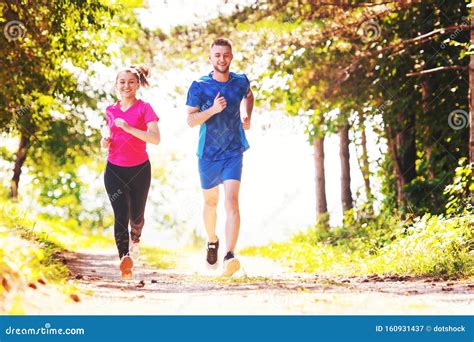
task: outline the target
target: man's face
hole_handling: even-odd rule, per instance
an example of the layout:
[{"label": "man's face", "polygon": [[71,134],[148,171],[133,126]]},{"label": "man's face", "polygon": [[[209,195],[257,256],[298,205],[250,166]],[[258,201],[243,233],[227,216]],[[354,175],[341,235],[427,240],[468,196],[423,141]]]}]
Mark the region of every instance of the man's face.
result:
[{"label": "man's face", "polygon": [[230,46],[224,46],[214,45],[211,49],[209,58],[215,71],[222,73],[225,73],[229,71],[230,64],[233,58],[232,52]]}]

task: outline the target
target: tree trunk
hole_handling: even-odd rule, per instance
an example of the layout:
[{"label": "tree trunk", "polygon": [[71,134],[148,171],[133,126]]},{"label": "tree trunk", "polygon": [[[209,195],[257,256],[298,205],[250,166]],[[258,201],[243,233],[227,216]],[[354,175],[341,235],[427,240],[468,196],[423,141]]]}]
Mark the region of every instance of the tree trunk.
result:
[{"label": "tree trunk", "polygon": [[407,199],[404,188],[408,184],[414,179],[416,178],[416,151],[415,128],[415,113],[411,112],[400,112],[397,116],[397,125],[399,127],[395,132],[388,126],[388,137],[389,149],[394,163],[396,175],[397,201],[397,206],[400,208],[404,207],[407,203]]},{"label": "tree trunk", "polygon": [[[470,55],[469,74],[469,108],[470,112],[469,119],[469,151],[470,165],[474,167],[474,97],[473,93],[474,89],[474,55]],[[474,7],[471,7],[471,28],[474,24]],[[471,29],[470,35],[471,45],[474,44],[474,30]],[[474,208],[474,190],[471,190],[471,204]],[[474,168],[472,171],[472,177],[474,180]]]},{"label": "tree trunk", "polygon": [[360,167],[364,181],[366,196],[369,203],[373,203],[373,195],[371,190],[370,179],[370,170],[368,156],[367,142],[365,126],[365,119],[361,111],[359,114],[359,123],[361,130],[361,144],[362,152],[360,164]]},{"label": "tree trunk", "polygon": [[[421,85],[422,89],[422,108],[424,116],[427,117],[431,114],[430,101],[431,103],[431,78],[428,76],[423,78]],[[435,180],[435,170],[434,172],[435,167],[433,161],[432,150],[433,152],[433,142],[438,142],[439,133],[435,132],[432,137],[429,138],[426,142],[425,153],[425,157],[428,163],[428,176],[430,180]],[[425,136],[429,136],[431,132],[427,132],[426,135],[423,133]]]},{"label": "tree trunk", "polygon": [[[428,74],[421,78],[422,113],[423,111],[422,124],[417,128],[423,131],[418,131],[422,142],[420,146],[424,146],[425,152],[424,158],[427,162],[427,176],[430,181],[434,181],[436,176],[436,166],[435,157],[433,151],[436,153],[436,145],[442,145],[443,143],[441,139],[442,133],[436,124],[429,124],[437,115],[436,111],[433,113],[433,90],[435,86],[433,83],[432,75]],[[422,32],[430,32],[435,30],[435,19],[432,15],[435,10],[435,5],[430,1],[425,4],[420,4],[420,15],[428,20],[424,20],[421,29]],[[420,45],[424,51],[434,51],[439,43],[429,40]],[[421,69],[426,70],[434,69],[438,66],[432,58],[427,57]]]},{"label": "tree trunk", "polygon": [[21,134],[18,150],[17,149],[13,172],[13,176],[11,182],[10,197],[15,200],[18,198],[18,191],[20,176],[22,171],[22,167],[26,159],[29,146],[29,138],[25,134]]},{"label": "tree trunk", "polygon": [[353,207],[353,202],[351,190],[350,185],[351,185],[350,170],[350,163],[349,140],[349,126],[347,123],[339,127],[340,149],[339,153],[341,166],[341,199],[343,212],[347,211]]},{"label": "tree trunk", "polygon": [[315,170],[316,200],[316,212],[318,220],[327,214],[327,203],[326,196],[325,179],[324,156],[324,136],[315,138],[313,143],[314,149]]}]

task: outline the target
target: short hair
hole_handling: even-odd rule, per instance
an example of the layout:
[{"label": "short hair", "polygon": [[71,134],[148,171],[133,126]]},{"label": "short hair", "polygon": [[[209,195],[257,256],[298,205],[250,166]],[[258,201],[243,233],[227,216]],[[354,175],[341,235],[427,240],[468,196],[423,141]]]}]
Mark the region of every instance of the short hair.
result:
[{"label": "short hair", "polygon": [[232,44],[230,40],[226,38],[218,38],[214,40],[211,45],[211,49],[215,46],[228,46],[232,51]]}]

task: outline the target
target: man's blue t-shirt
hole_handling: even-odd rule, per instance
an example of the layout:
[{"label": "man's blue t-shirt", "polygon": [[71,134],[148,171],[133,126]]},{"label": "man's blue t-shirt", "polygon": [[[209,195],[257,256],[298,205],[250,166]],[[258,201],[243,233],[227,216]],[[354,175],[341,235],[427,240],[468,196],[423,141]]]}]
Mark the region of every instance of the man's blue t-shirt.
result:
[{"label": "man's blue t-shirt", "polygon": [[243,74],[230,73],[230,79],[226,82],[219,82],[213,79],[212,72],[208,75],[202,77],[198,80],[193,82],[188,92],[186,105],[199,108],[200,112],[212,107],[215,98],[218,93],[226,99],[227,107],[221,112],[216,114],[203,123],[200,128],[198,149],[197,154],[200,159],[208,160],[212,161],[226,159],[241,154],[250,147],[245,136],[240,116],[240,103],[249,90],[250,84],[248,78]]}]

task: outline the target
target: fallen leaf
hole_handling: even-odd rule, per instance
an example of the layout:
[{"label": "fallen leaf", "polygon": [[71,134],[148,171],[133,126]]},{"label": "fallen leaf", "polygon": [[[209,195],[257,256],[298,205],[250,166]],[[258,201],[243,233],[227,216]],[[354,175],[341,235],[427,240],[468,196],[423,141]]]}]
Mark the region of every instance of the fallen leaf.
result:
[{"label": "fallen leaf", "polygon": [[2,278],[2,285],[8,293],[10,291],[11,287],[8,282],[6,278]]},{"label": "fallen leaf", "polygon": [[70,298],[75,302],[80,302],[80,299],[78,295],[74,294],[70,294]]}]

